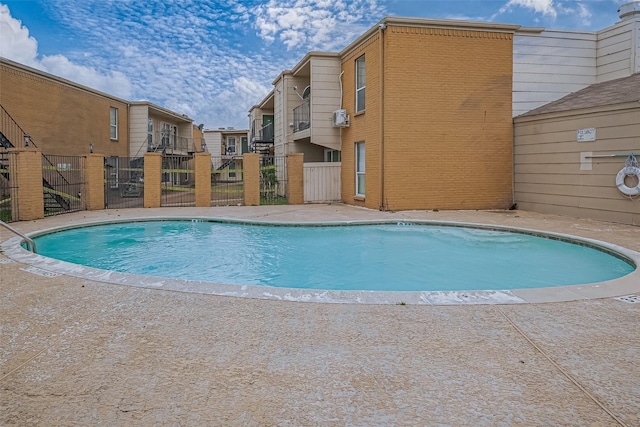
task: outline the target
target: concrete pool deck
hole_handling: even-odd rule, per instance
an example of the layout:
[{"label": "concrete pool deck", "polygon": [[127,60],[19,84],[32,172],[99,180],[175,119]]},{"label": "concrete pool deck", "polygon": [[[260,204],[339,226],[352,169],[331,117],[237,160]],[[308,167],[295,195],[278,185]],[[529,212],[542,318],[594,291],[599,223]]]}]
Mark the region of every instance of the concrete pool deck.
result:
[{"label": "concrete pool deck", "polygon": [[[113,283],[53,272],[0,253],[0,368],[0,425],[161,425],[314,426],[319,425],[640,426],[640,341],[636,335],[640,321],[640,304],[616,299],[615,295],[640,295],[640,283],[623,284],[620,289],[565,290],[574,301],[519,304],[404,305],[388,304],[323,304],[183,292],[179,289],[151,288]],[[75,213],[12,225],[23,233],[73,224],[125,218],[183,216],[302,222],[393,219],[452,221],[503,225],[565,234],[609,242],[640,253],[640,227],[517,211],[380,212],[340,205],[135,209]],[[0,243],[14,238],[9,232],[0,228]],[[548,300],[545,290],[527,301]]]}]

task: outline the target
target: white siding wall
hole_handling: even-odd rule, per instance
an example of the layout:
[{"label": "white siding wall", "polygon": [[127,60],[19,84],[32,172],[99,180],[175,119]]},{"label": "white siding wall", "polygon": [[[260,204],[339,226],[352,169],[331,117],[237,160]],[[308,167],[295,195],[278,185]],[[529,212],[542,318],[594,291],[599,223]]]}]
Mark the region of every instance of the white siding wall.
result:
[{"label": "white siding wall", "polygon": [[323,203],[341,200],[341,163],[304,163],[304,203]]},{"label": "white siding wall", "polygon": [[584,88],[596,82],[596,60],[597,38],[595,33],[559,31],[545,31],[538,33],[528,32],[516,34],[514,38],[513,77],[513,117],[560,98],[568,94]]},{"label": "white siding wall", "polygon": [[639,71],[637,60],[640,47],[638,27],[640,27],[640,21],[636,20],[627,20],[599,32],[597,47],[597,68],[598,82],[605,81],[628,76]]},{"label": "white siding wall", "polygon": [[208,150],[211,154],[212,157],[220,157],[222,153],[222,135],[220,131],[208,130],[203,131]]},{"label": "white siding wall", "polygon": [[286,92],[285,78],[283,75],[276,83],[274,89],[274,138],[274,152],[277,157],[285,154],[286,150],[287,137],[285,128],[287,125],[285,122],[287,118],[286,110],[285,93]]}]

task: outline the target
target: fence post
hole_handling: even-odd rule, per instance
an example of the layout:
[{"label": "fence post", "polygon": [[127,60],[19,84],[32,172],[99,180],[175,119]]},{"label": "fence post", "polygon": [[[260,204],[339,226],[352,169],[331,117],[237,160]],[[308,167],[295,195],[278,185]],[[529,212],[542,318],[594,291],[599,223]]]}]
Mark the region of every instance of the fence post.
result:
[{"label": "fence post", "polygon": [[256,206],[260,205],[260,155],[256,153],[243,153],[244,191],[244,202],[245,206]]},{"label": "fence post", "polygon": [[300,204],[304,204],[304,153],[294,153],[286,155],[287,177],[287,196],[288,204],[293,205]]},{"label": "fence post", "polygon": [[85,156],[84,168],[85,180],[85,187],[83,190],[83,196],[86,206],[85,205],[86,210],[100,210],[104,209],[104,191],[105,187],[104,178],[104,156],[99,154],[90,154]]},{"label": "fence post", "polygon": [[211,207],[211,153],[200,152],[194,154],[195,184],[195,207]]},{"label": "fence post", "polygon": [[22,221],[38,219],[44,218],[44,205],[43,186],[42,163],[42,154],[39,150],[31,148],[13,148],[9,149],[10,155],[10,162],[13,162],[9,169],[16,175],[11,177],[12,182],[15,182],[15,188],[11,195],[13,203],[12,211],[14,220]]},{"label": "fence post", "polygon": [[143,206],[146,208],[157,208],[161,206],[162,184],[162,153],[152,152],[148,152],[144,154],[144,202]]}]

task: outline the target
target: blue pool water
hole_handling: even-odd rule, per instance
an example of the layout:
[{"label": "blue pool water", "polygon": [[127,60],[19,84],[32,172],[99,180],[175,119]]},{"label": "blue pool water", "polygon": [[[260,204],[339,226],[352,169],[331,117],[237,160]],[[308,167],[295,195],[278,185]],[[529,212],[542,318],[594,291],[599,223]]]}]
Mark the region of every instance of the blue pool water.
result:
[{"label": "blue pool water", "polygon": [[622,259],[586,246],[524,234],[463,227],[391,224],[342,226],[273,226],[198,221],[155,221],[120,223],[79,228],[43,235],[35,239],[41,255],[96,268],[143,275],[221,283],[335,290],[427,291],[432,290],[494,290],[586,284],[617,278],[632,272],[634,268]]}]

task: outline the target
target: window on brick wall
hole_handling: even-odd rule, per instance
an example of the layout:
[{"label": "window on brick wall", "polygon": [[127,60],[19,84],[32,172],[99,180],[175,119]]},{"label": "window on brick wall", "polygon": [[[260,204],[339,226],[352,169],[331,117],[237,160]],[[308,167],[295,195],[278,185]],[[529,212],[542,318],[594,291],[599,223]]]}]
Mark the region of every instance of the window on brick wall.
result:
[{"label": "window on brick wall", "polygon": [[366,82],[365,61],[365,57],[364,55],[355,60],[356,76],[356,101],[355,112],[361,112],[365,110],[365,92]]},{"label": "window on brick wall", "polygon": [[355,145],[356,172],[356,196],[365,197],[365,142],[357,142]]},{"label": "window on brick wall", "polygon": [[117,140],[118,138],[118,109],[114,107],[110,107],[110,139],[113,140]]}]

